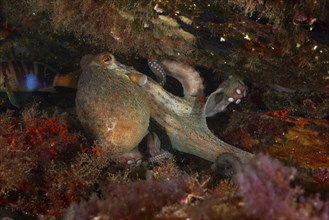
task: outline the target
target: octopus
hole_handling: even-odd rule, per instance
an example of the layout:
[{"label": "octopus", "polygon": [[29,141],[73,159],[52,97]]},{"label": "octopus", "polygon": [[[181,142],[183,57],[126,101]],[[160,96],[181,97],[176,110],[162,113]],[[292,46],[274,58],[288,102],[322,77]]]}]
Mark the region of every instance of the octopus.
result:
[{"label": "octopus", "polygon": [[150,109],[142,91],[140,87],[131,81],[128,75],[134,72],[134,70],[126,67],[117,62],[112,54],[107,53],[103,53],[96,56],[91,55],[87,55],[82,58],[80,62],[82,73],[79,79],[78,84],[76,98],[76,109],[78,117],[86,133],[100,145],[104,151],[108,153],[114,158],[118,158],[134,149],[148,132],[150,116]]},{"label": "octopus", "polygon": [[[177,78],[182,84],[184,91],[184,97],[175,96],[167,91],[158,83],[149,77],[131,67],[126,66],[116,61],[113,55],[109,53],[103,53],[97,56],[87,55],[81,60],[82,74],[79,80],[76,100],[77,114],[85,130],[93,136],[104,147],[117,156],[135,155],[137,145],[148,132],[149,120],[151,118],[160,125],[168,136],[173,148],[179,151],[195,155],[212,162],[225,169],[233,163],[246,163],[254,155],[243,150],[233,146],[217,138],[207,127],[206,117],[210,117],[224,110],[227,105],[234,102],[238,104],[245,95],[246,87],[243,82],[235,77],[231,77],[219,86],[217,90],[207,97],[206,101],[200,101],[203,94],[203,82],[197,71],[190,67],[178,62],[167,60],[161,63],[167,73]],[[191,72],[185,74],[186,69]]]}]

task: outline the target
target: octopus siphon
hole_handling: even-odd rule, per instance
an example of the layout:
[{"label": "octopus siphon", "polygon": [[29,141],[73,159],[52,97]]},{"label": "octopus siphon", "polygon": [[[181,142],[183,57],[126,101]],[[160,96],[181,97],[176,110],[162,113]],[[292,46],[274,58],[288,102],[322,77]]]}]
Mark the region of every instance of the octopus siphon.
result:
[{"label": "octopus siphon", "polygon": [[[137,145],[148,132],[150,118],[157,122],[164,130],[170,139],[172,147],[176,150],[194,155],[221,165],[232,161],[242,163],[246,162],[254,155],[250,153],[230,145],[217,138],[207,127],[206,118],[224,110],[227,105],[233,102],[238,104],[245,95],[246,88],[241,80],[231,77],[219,86],[217,90],[207,97],[206,101],[199,101],[203,94],[203,83],[199,74],[190,67],[178,62],[167,60],[161,63],[168,73],[177,78],[182,84],[184,91],[184,97],[175,96],[164,89],[160,84],[131,67],[123,65],[116,61],[113,55],[109,53],[103,53],[97,56],[87,55],[81,60],[82,74],[79,80],[76,100],[77,114],[85,130],[105,148],[115,156],[128,155],[135,151]],[[179,69],[191,69],[192,73],[186,74]]]}]

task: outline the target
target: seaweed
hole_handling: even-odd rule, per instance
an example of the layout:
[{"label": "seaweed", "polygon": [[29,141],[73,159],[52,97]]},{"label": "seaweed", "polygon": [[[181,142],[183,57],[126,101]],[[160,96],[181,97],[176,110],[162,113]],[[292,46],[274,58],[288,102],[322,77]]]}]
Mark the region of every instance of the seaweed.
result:
[{"label": "seaweed", "polygon": [[296,174],[296,169],[291,167],[285,167],[277,160],[269,158],[270,157],[260,155],[249,164],[244,167],[241,167],[236,177],[236,180],[239,186],[238,195],[242,197],[244,211],[247,216],[259,219],[263,218],[268,219],[328,219],[329,201],[321,201],[318,196],[315,196],[307,198],[303,195],[301,188],[297,187],[294,188],[290,187],[290,183]]},{"label": "seaweed", "polygon": [[193,219],[286,219],[328,219],[329,202],[326,200],[321,200],[319,195],[306,195],[300,186],[291,186],[297,172],[295,168],[285,166],[277,160],[265,155],[257,155],[249,164],[239,167],[237,173],[232,182],[224,181],[220,182],[215,189],[210,192],[199,204],[188,209],[187,215]]},{"label": "seaweed", "polygon": [[109,187],[106,191],[102,193],[102,198],[98,198],[95,195],[88,200],[78,203],[72,204],[66,213],[64,219],[68,220],[71,219],[86,219],[91,218],[114,219],[127,219],[132,217],[137,218],[143,218],[155,216],[163,207],[171,204],[178,203],[186,197],[195,187],[193,184],[193,179],[187,175],[179,175],[170,179],[147,180],[141,181],[131,182],[124,184],[115,184]]},{"label": "seaweed", "polygon": [[[101,170],[108,161],[107,157],[102,159],[94,153],[93,148],[88,147],[81,136],[75,133],[71,133],[65,119],[55,115],[50,117],[45,114],[39,113],[36,106],[24,108],[20,116],[14,116],[12,111],[0,114],[0,123],[1,127],[0,134],[0,156],[1,160],[0,169],[0,189],[1,207],[10,208],[20,211],[32,214],[37,214],[57,215],[73,201],[78,197],[89,194],[86,192],[92,188]],[[85,153],[81,153],[81,149],[85,149]]]}]

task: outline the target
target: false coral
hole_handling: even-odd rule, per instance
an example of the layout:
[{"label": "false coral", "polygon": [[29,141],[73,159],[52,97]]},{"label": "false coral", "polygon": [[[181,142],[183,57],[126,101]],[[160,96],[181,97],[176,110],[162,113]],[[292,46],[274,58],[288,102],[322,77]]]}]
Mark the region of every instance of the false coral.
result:
[{"label": "false coral", "polygon": [[0,114],[0,183],[0,203],[1,207],[14,209],[32,214],[38,214],[57,215],[73,201],[80,196],[87,192],[90,187],[95,183],[102,167],[106,162],[105,160],[100,160],[93,154],[88,155],[80,153],[80,146],[82,143],[78,135],[71,133],[65,119],[60,117],[49,117],[39,114],[34,105],[32,108],[27,108],[22,112],[21,117],[16,117],[10,112]]},{"label": "false coral", "polygon": [[262,155],[257,157],[249,164],[240,168],[237,174],[236,180],[239,186],[238,195],[242,197],[244,213],[248,216],[257,219],[328,219],[329,203],[328,201],[324,202],[317,197],[311,198],[305,198],[300,188],[291,188],[289,184],[296,174],[296,169],[284,166],[278,161]]},{"label": "false coral", "polygon": [[299,187],[292,188],[291,181],[297,173],[295,168],[283,166],[279,161],[263,155],[258,155],[247,164],[238,168],[234,181],[230,183],[225,181],[218,184],[216,188],[209,193],[201,203],[189,209],[187,215],[192,219],[285,219],[317,219],[315,220],[329,219],[328,210],[329,212],[329,201],[324,201],[320,200],[319,196],[311,196],[307,197]]},{"label": "false coral", "polygon": [[2,145],[14,152],[24,151],[30,154],[30,152],[35,155],[32,160],[36,166],[45,166],[57,156],[57,154],[66,150],[73,144],[77,143],[78,137],[74,134],[69,134],[67,125],[64,119],[60,118],[42,116],[38,116],[36,112],[32,114],[30,109],[25,109],[22,114],[23,115],[22,119],[11,117],[9,113],[2,116],[6,119],[2,119],[3,125],[1,132],[0,130],[0,135],[2,139]]},{"label": "false coral", "polygon": [[191,178],[187,175],[179,175],[171,179],[150,180],[133,182],[118,185],[116,184],[109,187],[103,194],[104,199],[98,199],[95,195],[88,201],[79,202],[79,204],[75,203],[68,209],[64,219],[68,220],[71,219],[87,219],[91,217],[103,219],[126,219],[139,217],[144,218],[153,216],[165,206],[177,203],[182,199],[183,199],[192,191],[194,186]]},{"label": "false coral", "polygon": [[241,198],[237,196],[236,192],[237,192],[238,187],[226,180],[224,180],[218,184],[212,192],[197,206],[190,207],[188,211],[189,215],[192,220],[207,219],[245,219],[245,215],[241,210]]}]

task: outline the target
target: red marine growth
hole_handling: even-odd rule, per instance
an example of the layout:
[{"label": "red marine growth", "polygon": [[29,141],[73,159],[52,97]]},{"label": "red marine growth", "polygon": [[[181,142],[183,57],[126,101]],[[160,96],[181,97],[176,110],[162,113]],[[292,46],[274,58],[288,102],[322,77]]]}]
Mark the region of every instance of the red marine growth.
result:
[{"label": "red marine growth", "polygon": [[[10,112],[0,114],[0,202],[0,206],[5,208],[12,207],[21,211],[33,214],[40,213],[47,213],[50,205],[59,203],[55,201],[47,195],[54,195],[58,198],[56,189],[54,179],[48,178],[50,172],[54,172],[54,169],[58,167],[59,171],[58,176],[51,175],[56,179],[68,172],[61,164],[65,164],[68,157],[76,156],[80,146],[80,140],[76,134],[70,134],[68,128],[66,121],[62,118],[40,116],[36,113],[27,110],[22,113],[22,118],[13,117]],[[27,202],[27,201],[41,201],[36,204]],[[58,211],[66,207],[57,207]]]}]

